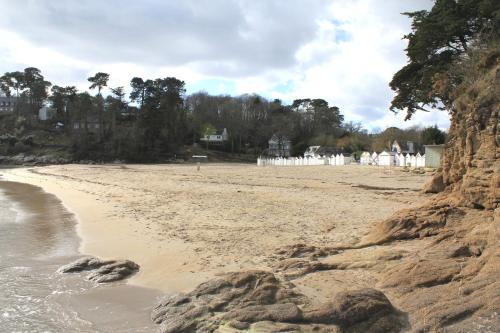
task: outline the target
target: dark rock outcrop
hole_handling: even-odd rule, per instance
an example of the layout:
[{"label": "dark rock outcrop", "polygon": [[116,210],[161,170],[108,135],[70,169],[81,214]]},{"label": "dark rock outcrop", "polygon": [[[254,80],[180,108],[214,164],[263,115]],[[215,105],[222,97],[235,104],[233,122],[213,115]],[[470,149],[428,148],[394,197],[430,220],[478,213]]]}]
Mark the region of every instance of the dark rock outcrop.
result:
[{"label": "dark rock outcrop", "polygon": [[105,261],[95,257],[89,256],[88,257],[84,257],[77,260],[69,264],[63,266],[58,269],[58,272],[63,273],[70,273],[86,271],[93,270],[98,268],[104,265],[113,262],[111,261]]},{"label": "dark rock outcrop", "polygon": [[368,288],[363,289],[341,292],[330,302],[322,305],[318,308],[308,311],[304,313],[304,319],[309,322],[339,325],[345,331],[386,332],[399,332],[404,325],[404,317],[398,313],[384,294],[378,290]]},{"label": "dark rock outcrop", "polygon": [[326,331],[353,332],[357,331],[384,332],[397,332],[402,325],[401,317],[382,292],[376,290],[366,289],[341,293],[330,302],[316,308],[310,308],[309,302],[304,296],[293,291],[293,285],[279,281],[272,273],[261,271],[249,271],[229,274],[221,278],[212,280],[200,285],[193,291],[187,294],[176,295],[165,298],[153,309],[152,318],[154,322],[160,325],[160,333],[214,332],[227,323],[235,329],[247,329],[259,323],[266,323],[267,332],[280,332],[283,327],[293,328],[294,332]]},{"label": "dark rock outcrop", "polygon": [[381,244],[396,240],[403,240],[421,238],[437,235],[447,225],[448,221],[461,219],[464,214],[463,210],[448,203],[432,203],[428,206],[419,207],[419,209],[407,209],[396,213],[391,217],[377,225],[362,241],[362,245],[377,244]]},{"label": "dark rock outcrop", "polygon": [[292,321],[301,321],[301,312],[296,304],[306,301],[302,295],[296,294],[288,287],[276,279],[272,273],[261,271],[250,271],[246,272],[230,273],[222,278],[209,281],[200,285],[194,290],[187,294],[171,296],[163,300],[153,309],[152,318],[154,322],[161,325],[160,331],[163,333],[174,332],[178,333],[202,331],[211,332],[215,330],[223,320],[249,321],[272,320],[286,319]]},{"label": "dark rock outcrop", "polygon": [[0,164],[15,165],[26,165],[30,166],[35,165],[47,165],[66,164],[71,163],[71,160],[63,157],[51,155],[43,155],[39,156],[22,153],[16,155],[10,156],[0,156]]},{"label": "dark rock outcrop", "polygon": [[100,283],[104,283],[117,281],[125,279],[136,273],[139,269],[139,265],[129,260],[104,260],[94,257],[84,257],[60,268],[59,268],[58,272],[63,273],[75,273],[79,272],[90,271],[90,273],[87,277],[89,280]]}]

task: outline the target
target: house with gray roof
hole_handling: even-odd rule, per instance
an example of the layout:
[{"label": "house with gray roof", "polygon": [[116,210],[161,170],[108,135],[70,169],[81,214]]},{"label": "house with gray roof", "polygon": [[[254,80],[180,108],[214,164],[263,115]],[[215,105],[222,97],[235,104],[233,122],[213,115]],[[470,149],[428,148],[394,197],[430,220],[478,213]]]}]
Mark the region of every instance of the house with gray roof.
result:
[{"label": "house with gray roof", "polygon": [[10,97],[0,96],[0,114],[2,114],[13,113],[15,109],[15,106],[17,102],[17,98],[15,97]]}]

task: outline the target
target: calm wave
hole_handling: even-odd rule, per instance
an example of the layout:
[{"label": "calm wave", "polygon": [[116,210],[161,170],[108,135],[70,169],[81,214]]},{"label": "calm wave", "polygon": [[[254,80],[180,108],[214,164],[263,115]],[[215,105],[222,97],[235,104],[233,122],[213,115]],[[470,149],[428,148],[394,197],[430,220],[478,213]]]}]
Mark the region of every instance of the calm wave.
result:
[{"label": "calm wave", "polygon": [[151,332],[155,330],[149,319],[150,308],[160,294],[155,291],[118,283],[110,286],[98,286],[84,279],[84,275],[63,275],[56,272],[57,268],[81,256],[78,252],[79,239],[75,231],[75,220],[54,196],[42,192],[39,188],[23,184],[0,181],[0,332]]}]

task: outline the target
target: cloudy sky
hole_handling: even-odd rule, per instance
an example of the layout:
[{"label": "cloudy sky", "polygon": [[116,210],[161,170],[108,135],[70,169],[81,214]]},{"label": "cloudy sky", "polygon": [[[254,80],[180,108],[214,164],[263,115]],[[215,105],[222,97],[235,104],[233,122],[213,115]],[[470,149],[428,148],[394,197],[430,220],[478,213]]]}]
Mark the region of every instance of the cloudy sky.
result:
[{"label": "cloudy sky", "polygon": [[393,74],[406,63],[403,35],[409,32],[410,21],[399,13],[432,7],[432,0],[182,0],[0,0],[0,73],[32,66],[40,68],[48,80],[59,85],[75,85],[81,90],[88,89],[86,78],[98,71],[110,73],[109,87],[127,86],[133,76],[152,78],[174,76],[185,81],[188,93],[204,90],[213,94],[231,94],[256,93],[290,102],[298,98],[322,98],[339,107],[347,120],[360,121],[370,130],[378,130],[390,126],[436,125],[446,129],[450,122],[445,112],[419,113],[410,122],[403,122],[404,114],[395,115],[387,110],[393,94],[388,86]]}]

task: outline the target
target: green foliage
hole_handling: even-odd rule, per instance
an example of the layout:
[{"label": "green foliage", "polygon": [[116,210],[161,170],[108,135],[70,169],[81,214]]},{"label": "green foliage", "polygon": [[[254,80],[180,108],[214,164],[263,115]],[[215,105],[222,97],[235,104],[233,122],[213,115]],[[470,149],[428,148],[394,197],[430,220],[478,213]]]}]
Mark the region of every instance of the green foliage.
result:
[{"label": "green foliage", "polygon": [[201,132],[202,136],[204,137],[215,134],[216,133],[216,129],[213,125],[206,123],[208,124],[203,125]]},{"label": "green foliage", "polygon": [[93,77],[89,77],[88,80],[91,84],[89,88],[89,89],[93,89],[97,88],[98,90],[98,94],[100,95],[103,87],[107,86],[107,83],[109,79],[109,74],[101,72],[97,72]]},{"label": "green foliage", "polygon": [[446,133],[442,131],[435,125],[436,126],[428,127],[423,129],[421,135],[422,139],[422,143],[425,145],[440,144],[444,144],[446,140]]},{"label": "green foliage", "polygon": [[8,96],[12,96],[12,90],[16,91],[16,96],[19,97],[19,93],[23,88],[25,80],[24,79],[24,72],[14,71],[16,72],[6,72],[0,79],[0,85],[3,92]]},{"label": "green foliage", "polygon": [[[269,100],[259,95],[225,96],[212,96],[204,92],[185,96],[185,82],[173,77],[151,79],[133,78],[131,82],[130,104],[126,99],[124,87],[109,88],[109,95],[102,96],[102,89],[107,86],[109,75],[105,73],[98,73],[89,79],[91,87],[99,91],[96,95],[77,91],[75,87],[52,86],[49,99],[57,117],[51,123],[37,124],[23,113],[0,120],[0,131],[6,129],[18,140],[36,130],[45,130],[48,136],[59,136],[58,141],[70,146],[73,158],[77,160],[93,159],[106,161],[120,159],[137,162],[150,162],[167,159],[187,153],[183,146],[198,143],[200,138],[226,128],[229,134],[229,141],[218,149],[247,156],[256,155],[267,149],[269,139],[274,135],[281,139],[292,140],[294,154],[302,154],[309,145],[320,145],[349,152],[366,151],[375,143],[383,150],[394,139],[421,142],[420,129],[403,130],[392,128],[376,136],[368,134],[359,123],[344,123],[344,118],[338,107],[331,106],[324,99],[297,99],[289,106],[278,100]],[[28,67],[24,72],[5,73],[1,80],[13,94],[19,95],[21,107],[36,105],[36,100],[43,100],[45,95],[36,87],[48,87],[39,70]],[[37,139],[32,147],[27,144],[15,149],[32,149],[41,141]],[[63,122],[64,130],[55,128],[56,122]],[[15,143],[9,146],[9,151],[13,149]]]},{"label": "green foliage", "polygon": [[0,90],[7,96],[12,96],[15,91],[15,97],[18,97],[18,101],[16,104],[16,113],[19,115],[24,115],[30,118],[34,115],[36,115],[39,109],[48,96],[48,89],[51,85],[51,83],[45,80],[39,69],[32,67],[28,67],[22,72],[18,71],[5,73],[4,75],[0,77]]},{"label": "green foliage", "polygon": [[[417,110],[426,110],[426,106],[452,109],[451,96],[444,90],[434,90],[435,79],[440,77],[443,73],[448,74],[452,64],[465,54],[471,44],[498,37],[500,29],[500,2],[495,0],[436,0],[433,8],[429,11],[421,11],[404,13],[412,19],[412,32],[403,37],[409,41],[406,53],[410,62],[397,72],[390,83],[390,87],[397,93],[391,104],[391,111],[403,110],[407,112],[406,119],[410,119]],[[464,78],[460,76],[453,76],[449,78],[448,84],[455,86]]]},{"label": "green foliage", "polygon": [[146,85],[143,79],[138,77],[134,77],[131,81],[130,85],[131,85],[132,90],[130,94],[130,100],[133,102],[138,102],[141,107],[143,106],[144,102],[145,95],[146,89]]}]

